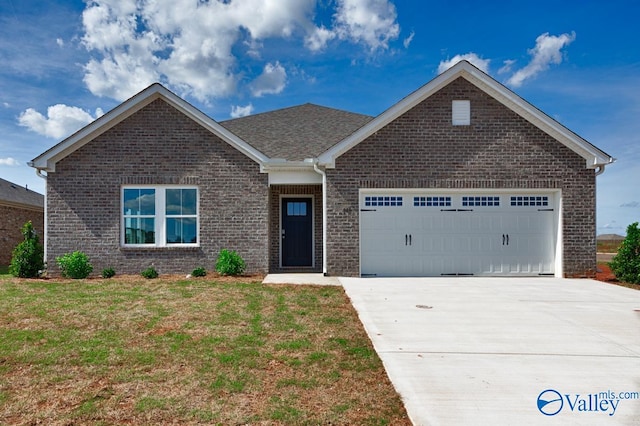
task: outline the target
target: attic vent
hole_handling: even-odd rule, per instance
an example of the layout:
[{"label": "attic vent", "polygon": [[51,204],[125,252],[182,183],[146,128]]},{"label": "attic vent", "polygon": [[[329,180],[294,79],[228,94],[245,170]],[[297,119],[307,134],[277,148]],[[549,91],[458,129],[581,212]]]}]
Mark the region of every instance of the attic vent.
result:
[{"label": "attic vent", "polygon": [[470,125],[470,100],[453,100],[452,103],[452,123],[454,126],[461,125]]}]

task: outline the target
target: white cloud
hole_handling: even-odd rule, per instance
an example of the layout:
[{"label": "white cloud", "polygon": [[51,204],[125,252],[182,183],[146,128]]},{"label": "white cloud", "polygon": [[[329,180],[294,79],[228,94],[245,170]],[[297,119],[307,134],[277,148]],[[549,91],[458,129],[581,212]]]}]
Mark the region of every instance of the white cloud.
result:
[{"label": "white cloud", "polygon": [[357,43],[364,43],[372,52],[381,49],[387,49],[389,41],[396,39],[401,31],[396,19],[397,15],[394,4],[386,0],[339,0],[335,17],[335,31],[340,39],[347,39]]},{"label": "white cloud", "polygon": [[475,53],[471,52],[469,53],[460,55],[456,55],[452,58],[448,60],[440,62],[438,69],[438,74],[442,73],[456,64],[461,61],[465,60],[469,62],[487,74],[490,61],[490,59],[483,59]]},{"label": "white cloud", "polygon": [[559,36],[551,36],[547,33],[542,34],[536,38],[536,46],[527,51],[532,57],[530,62],[524,67],[517,71],[507,80],[507,84],[513,87],[520,87],[525,80],[535,77],[539,73],[548,69],[551,64],[560,64],[563,59],[561,49],[575,40],[575,31],[570,34],[566,33]]},{"label": "white cloud", "polygon": [[389,41],[398,37],[399,31],[395,6],[387,0],[339,0],[328,7],[335,7],[331,28],[316,24],[313,20],[319,0],[243,0],[209,1],[175,0],[168,2],[156,0],[93,0],[88,2],[82,16],[84,29],[83,44],[93,57],[84,66],[84,82],[93,94],[123,101],[157,80],[169,85],[184,96],[189,95],[203,101],[213,98],[227,96],[236,91],[239,82],[246,79],[237,68],[237,46],[245,46],[246,55],[257,60],[261,58],[262,41],[270,38],[303,43],[309,51],[322,51],[332,39],[346,40],[366,46],[371,52],[388,48]]},{"label": "white cloud", "polygon": [[252,114],[254,109],[253,105],[251,103],[245,106],[232,106],[232,108],[230,116],[233,118],[238,118],[247,116]]},{"label": "white cloud", "polygon": [[503,62],[503,66],[498,70],[498,74],[503,74],[511,72],[512,68],[512,67],[516,62],[516,60],[504,60]]},{"label": "white cloud", "polygon": [[407,49],[411,43],[415,35],[415,31],[411,31],[410,35],[403,40],[403,45],[405,49]]},{"label": "white cloud", "polygon": [[631,208],[635,208],[640,207],[640,202],[636,201],[629,201],[631,202],[627,202],[620,205],[620,207]]},{"label": "white cloud", "polygon": [[64,40],[60,38],[56,38],[56,44],[60,47],[64,47]]},{"label": "white cloud", "polygon": [[103,114],[101,109],[97,109],[95,118],[89,112],[77,107],[73,107],[61,104],[48,107],[46,117],[42,114],[31,107],[21,113],[18,119],[19,124],[24,127],[39,134],[49,137],[58,139],[69,135],[93,121],[98,117]]},{"label": "white cloud", "polygon": [[266,94],[277,94],[283,91],[286,84],[287,75],[285,70],[278,61],[274,64],[268,63],[264,68],[263,73],[251,83],[251,89],[253,96],[260,97]]},{"label": "white cloud", "polygon": [[323,26],[316,28],[305,38],[305,45],[309,50],[314,51],[318,51],[324,49],[329,41],[333,40],[337,36],[335,32],[326,28]]},{"label": "white cloud", "polygon": [[8,158],[0,158],[0,166],[19,166],[20,164],[17,160],[11,157],[6,157]]}]

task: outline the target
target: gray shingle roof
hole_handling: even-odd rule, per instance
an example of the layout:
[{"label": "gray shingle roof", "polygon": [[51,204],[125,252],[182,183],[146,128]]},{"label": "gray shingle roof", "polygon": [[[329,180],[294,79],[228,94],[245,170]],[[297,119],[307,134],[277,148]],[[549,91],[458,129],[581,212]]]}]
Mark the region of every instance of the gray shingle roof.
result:
[{"label": "gray shingle roof", "polygon": [[302,105],[220,122],[220,124],[266,155],[272,158],[283,158],[290,161],[300,161],[306,158],[316,157],[370,121],[373,117],[307,103]]},{"label": "gray shingle roof", "polygon": [[17,204],[36,207],[44,209],[44,196],[41,194],[28,189],[0,178],[0,205],[4,202],[11,204]]}]

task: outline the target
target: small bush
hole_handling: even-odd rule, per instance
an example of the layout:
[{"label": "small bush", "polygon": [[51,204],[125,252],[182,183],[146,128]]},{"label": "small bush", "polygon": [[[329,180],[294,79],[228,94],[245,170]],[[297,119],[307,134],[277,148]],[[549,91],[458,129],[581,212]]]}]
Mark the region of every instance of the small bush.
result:
[{"label": "small bush", "polygon": [[246,265],[244,261],[241,256],[234,251],[230,251],[226,249],[222,249],[220,253],[217,260],[216,265],[216,270],[219,274],[224,275],[229,275],[233,276],[242,274],[245,271]]},{"label": "small bush", "polygon": [[191,275],[194,277],[202,277],[206,276],[207,272],[206,271],[203,267],[199,267],[193,270]]},{"label": "small bush", "polygon": [[156,271],[154,267],[149,267],[141,272],[141,275],[146,278],[149,279],[154,279],[158,277],[159,275],[157,271]]},{"label": "small bush", "polygon": [[617,253],[609,264],[613,272],[619,280],[627,283],[640,284],[640,229],[637,221],[627,227],[627,234],[624,240],[623,240]]},{"label": "small bush", "polygon": [[102,270],[102,278],[104,278],[106,279],[114,277],[115,275],[116,274],[114,269],[112,268],[106,268]]},{"label": "small bush", "polygon": [[56,261],[61,270],[63,278],[83,279],[88,277],[93,270],[93,267],[89,261],[88,256],[84,253],[79,251],[75,251],[56,258]]},{"label": "small bush", "polygon": [[8,272],[15,277],[28,278],[36,278],[44,268],[44,247],[39,243],[39,239],[30,220],[23,225],[21,232],[25,239],[16,246],[12,253],[12,257]]}]

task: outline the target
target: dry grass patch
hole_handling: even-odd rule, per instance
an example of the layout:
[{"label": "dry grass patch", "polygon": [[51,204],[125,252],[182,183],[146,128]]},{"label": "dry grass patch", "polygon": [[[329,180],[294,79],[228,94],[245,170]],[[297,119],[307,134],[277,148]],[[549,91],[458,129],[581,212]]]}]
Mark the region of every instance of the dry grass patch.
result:
[{"label": "dry grass patch", "polygon": [[409,424],[406,413],[342,288],[336,287],[292,286],[266,286],[256,282],[202,278],[186,280],[175,277],[150,280],[134,277],[77,281],[57,280],[20,280],[0,277],[0,424],[73,424]]}]

